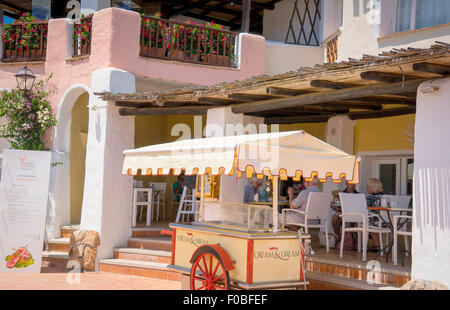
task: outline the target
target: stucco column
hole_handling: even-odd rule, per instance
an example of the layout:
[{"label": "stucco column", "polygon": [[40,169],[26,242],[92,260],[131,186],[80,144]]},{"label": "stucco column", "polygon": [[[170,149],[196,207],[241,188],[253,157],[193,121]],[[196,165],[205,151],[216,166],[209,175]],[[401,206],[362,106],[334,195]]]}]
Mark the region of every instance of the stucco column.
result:
[{"label": "stucco column", "polygon": [[[233,135],[254,134],[258,133],[262,130],[267,130],[263,118],[245,116],[242,114],[235,114],[231,111],[231,107],[219,108],[209,109],[207,115],[207,122],[205,130],[205,136],[209,137],[228,136]],[[229,202],[242,203],[244,192],[244,178],[239,179],[234,175],[230,176],[222,175],[220,185],[220,201],[225,201]]]},{"label": "stucco column", "polygon": [[450,175],[450,124],[448,120],[450,113],[450,104],[448,100],[450,96],[450,78],[446,78],[424,83],[418,89],[415,128],[415,142],[413,206],[412,245],[412,265],[411,278],[439,281],[450,288]]},{"label": "stucco column", "polygon": [[[354,126],[356,122],[351,120],[345,115],[341,115],[330,118],[328,121],[326,128],[326,142],[333,146],[338,148],[350,154],[353,154]],[[334,183],[329,179],[323,186],[323,192],[330,192],[339,188],[339,184]],[[328,231],[332,232],[331,220],[333,213],[330,207],[328,222]],[[325,231],[322,227],[320,231]]]},{"label": "stucco column", "polygon": [[[119,246],[125,246],[128,239],[131,235],[132,177],[122,175],[121,171],[123,159],[123,150],[134,148],[134,132],[135,120],[134,116],[120,116],[117,107],[111,102],[105,101],[94,95],[90,97],[89,122],[89,127],[87,143],[85,183],[80,229],[93,230],[99,232],[101,245],[98,254],[98,259],[109,258],[113,257],[113,248]],[[91,85],[93,93],[105,91],[124,93],[130,93],[135,92],[135,78],[132,74],[118,69],[109,68],[93,71]]]}]

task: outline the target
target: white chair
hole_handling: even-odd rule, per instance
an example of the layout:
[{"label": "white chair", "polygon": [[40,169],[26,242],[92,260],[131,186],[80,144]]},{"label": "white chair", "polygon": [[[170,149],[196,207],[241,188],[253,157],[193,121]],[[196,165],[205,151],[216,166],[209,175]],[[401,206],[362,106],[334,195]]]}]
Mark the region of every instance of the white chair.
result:
[{"label": "white chair", "polygon": [[[362,234],[362,241],[363,261],[367,261],[367,249],[368,233],[378,233],[380,238],[380,249],[383,249],[383,233],[391,233],[390,229],[382,227],[382,221],[378,214],[369,214],[368,211],[364,194],[355,194],[339,193],[341,205],[342,213],[340,216],[342,217],[342,232],[340,248],[340,257],[343,258],[343,252],[345,232],[358,232],[358,252],[361,252],[361,232]],[[369,218],[376,217],[379,219],[378,223],[378,227],[369,226]],[[346,227],[346,223],[357,223],[358,227]],[[381,252],[381,256],[383,256],[383,252]]]},{"label": "white chair", "polygon": [[152,188],[139,187],[143,184],[138,181],[135,183],[137,187],[133,187],[133,193],[132,216],[132,226],[136,228],[137,211],[138,207],[141,207],[140,216],[141,221],[142,219],[143,207],[147,207],[146,226],[151,226],[152,204]]},{"label": "white chair", "polygon": [[[411,219],[412,221],[412,216],[406,215],[395,215],[393,218],[394,234],[393,239],[394,237],[393,250],[393,259],[395,267],[398,263],[398,235],[402,235],[406,238],[405,239],[409,236],[413,237],[412,236],[412,232],[410,232],[406,230],[397,230],[398,222],[398,220],[403,219]],[[405,248],[408,252],[409,251],[406,247],[406,240],[405,242]]]},{"label": "white chair", "polygon": [[157,197],[154,202],[154,205],[156,205],[156,220],[159,221],[159,214],[161,206],[162,208],[162,214],[163,212],[162,219],[164,220],[166,219],[165,204],[165,194],[167,183],[163,182],[155,182],[150,184],[153,186],[154,196],[158,196]]},{"label": "white chair", "polygon": [[[308,195],[308,199],[305,212],[299,210],[291,209],[282,209],[282,216],[283,228],[286,224],[289,225],[296,225],[305,228],[305,233],[308,233],[308,228],[320,228],[324,227],[326,236],[326,248],[328,253],[329,251],[328,226],[328,218],[332,197],[331,193],[326,193],[312,192]],[[289,213],[293,214],[297,214],[302,216],[305,218],[301,221],[290,220],[288,215]],[[320,224],[312,224],[308,223],[308,220],[320,220]]]},{"label": "white chair", "polygon": [[[408,209],[411,201],[411,196],[389,195],[383,195],[383,197],[387,198],[391,203],[395,203],[396,204],[398,208],[404,209]],[[407,234],[403,234],[404,238],[404,242],[406,251],[407,251],[405,255],[408,256],[410,255],[407,253],[410,251],[409,244],[409,239]],[[396,215],[401,215],[401,213],[392,211],[390,213],[391,217],[395,216]],[[401,231],[407,231],[407,223],[406,223],[401,227]],[[394,257],[391,258],[394,259]]]},{"label": "white chair", "polygon": [[180,199],[179,206],[176,218],[176,223],[180,223],[180,218],[182,215],[182,222],[185,222],[185,216],[194,215],[195,218],[196,206],[197,201],[194,194],[193,195],[193,190],[189,189],[185,186],[184,186],[182,194]]}]

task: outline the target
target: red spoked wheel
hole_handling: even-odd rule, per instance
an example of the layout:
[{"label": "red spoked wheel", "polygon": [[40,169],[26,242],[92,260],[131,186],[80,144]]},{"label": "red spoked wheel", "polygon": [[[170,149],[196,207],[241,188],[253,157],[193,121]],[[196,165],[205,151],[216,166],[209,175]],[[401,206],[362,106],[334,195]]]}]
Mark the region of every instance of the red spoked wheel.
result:
[{"label": "red spoked wheel", "polygon": [[191,283],[190,290],[228,290],[230,286],[230,282],[229,273],[225,268],[222,259],[213,251],[207,251],[199,255],[194,261],[191,270],[190,279]]}]

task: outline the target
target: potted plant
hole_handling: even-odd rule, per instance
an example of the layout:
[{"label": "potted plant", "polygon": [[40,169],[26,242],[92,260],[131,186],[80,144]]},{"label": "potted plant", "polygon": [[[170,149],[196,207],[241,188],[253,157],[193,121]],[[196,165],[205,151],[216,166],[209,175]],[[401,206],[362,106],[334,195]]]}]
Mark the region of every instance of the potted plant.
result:
[{"label": "potted plant", "polygon": [[143,17],[143,26],[141,30],[141,38],[143,36],[143,41],[141,45],[141,49],[140,53],[144,56],[156,56],[161,57],[165,55],[163,48],[163,36],[165,25],[165,21],[161,20],[160,21],[161,13],[156,13],[153,18]]},{"label": "potted plant", "polygon": [[80,22],[75,24],[74,27],[73,39],[74,43],[75,55],[89,55],[90,53],[92,34],[92,19],[93,13],[86,16],[83,13],[81,16]]},{"label": "potted plant", "polygon": [[[47,38],[47,33],[48,25],[43,23],[40,24],[41,21],[27,13],[23,13],[21,17],[12,24],[4,25],[3,30],[2,37],[4,44],[5,51],[4,56],[5,59],[18,58],[36,59],[45,56],[40,54],[41,48],[41,43],[43,46],[43,50],[47,48],[45,46]],[[41,30],[42,32],[42,42],[41,42]]]}]

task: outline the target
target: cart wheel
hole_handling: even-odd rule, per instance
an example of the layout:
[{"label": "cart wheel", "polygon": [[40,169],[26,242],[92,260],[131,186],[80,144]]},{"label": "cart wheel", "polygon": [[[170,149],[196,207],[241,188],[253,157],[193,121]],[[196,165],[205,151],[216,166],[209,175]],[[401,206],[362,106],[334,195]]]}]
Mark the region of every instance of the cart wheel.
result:
[{"label": "cart wheel", "polygon": [[222,260],[213,250],[209,249],[205,249],[206,251],[198,256],[194,261],[191,270],[190,278],[191,280],[191,284],[190,286],[191,290],[228,290],[230,286],[230,282],[229,273],[225,268]]}]

